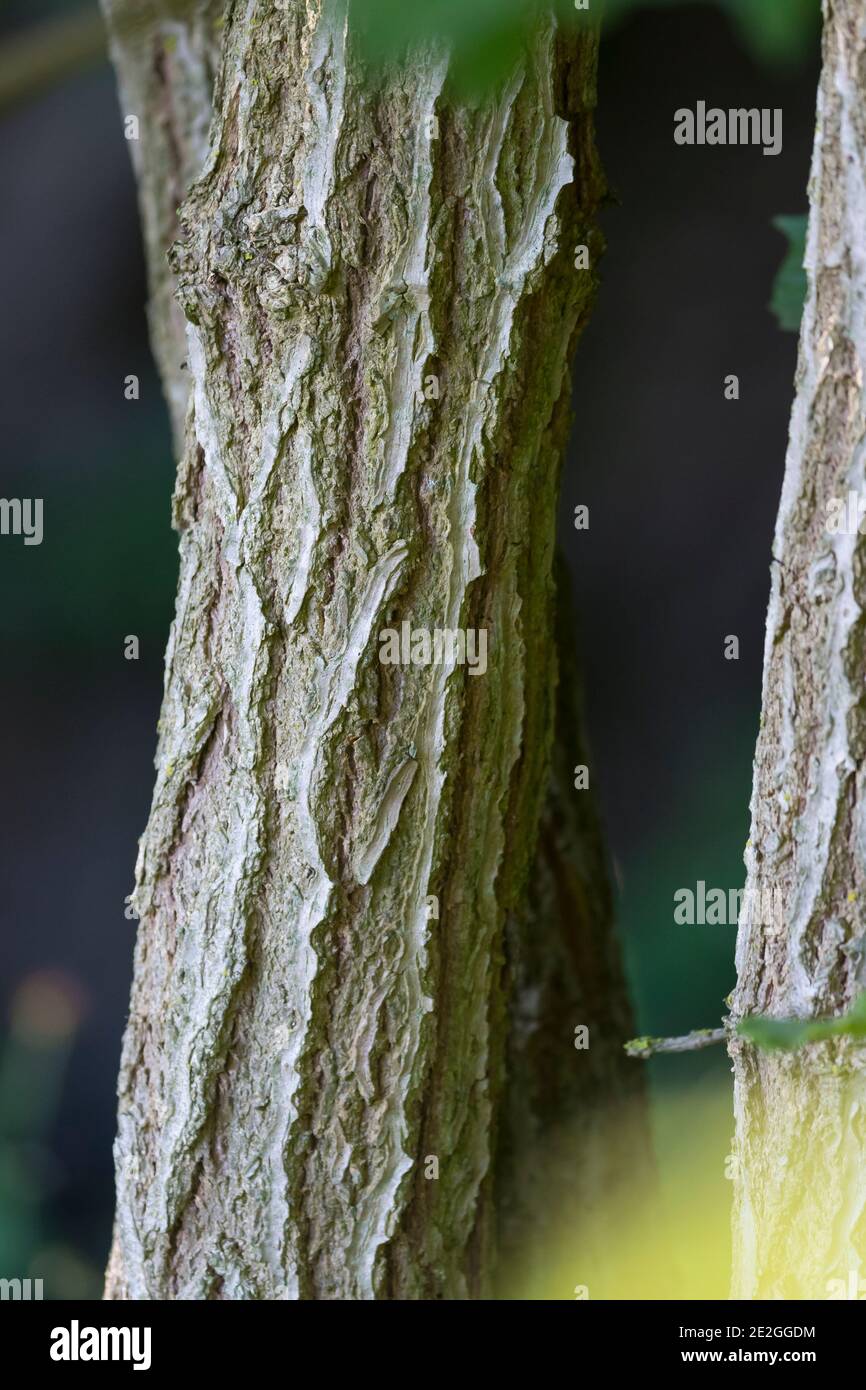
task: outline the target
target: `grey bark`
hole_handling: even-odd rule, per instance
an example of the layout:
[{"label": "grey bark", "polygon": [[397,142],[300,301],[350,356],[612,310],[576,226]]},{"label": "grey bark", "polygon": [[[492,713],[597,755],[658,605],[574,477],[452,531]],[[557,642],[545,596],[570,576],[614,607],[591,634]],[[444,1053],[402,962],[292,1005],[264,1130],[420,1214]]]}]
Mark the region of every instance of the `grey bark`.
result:
[{"label": "grey bark", "polygon": [[[587,1202],[606,1187],[604,1102],[634,1096],[639,1081],[620,1051],[630,1030],[598,831],[587,794],[570,789],[570,768],[582,758],[574,682],[558,682],[553,555],[557,483],[568,424],[569,360],[593,298],[595,275],[573,269],[575,244],[601,249],[594,219],[602,188],[593,142],[595,38],[564,38],[545,20],[506,87],[480,108],[456,100],[446,88],[447,53],[420,51],[374,83],[354,53],[342,2],[204,6],[189,19],[155,14],[130,37],[116,0],[106,0],[123,94],[144,120],[138,168],[152,287],[152,327],[177,434],[188,408],[182,354],[192,383],[174,506],[182,556],[177,611],[169,645],[153,804],[137,867],[134,903],[140,915],[133,992],[119,1084],[116,1227],[106,1295],[115,1298],[475,1297],[493,1288],[497,1250],[520,1248],[540,1212],[540,1152],[561,1157],[575,1112],[595,1131],[591,1161],[573,1186]],[[378,634],[406,619],[416,627],[487,630],[488,671],[380,664]],[[213,21],[224,21],[210,141],[200,141],[215,49]],[[193,178],[168,276],[161,255],[173,237],[177,189]],[[579,1023],[595,1030],[589,1053],[571,1046]],[[175,287],[185,318],[183,339],[170,296]],[[418,390],[435,375],[439,399]]]},{"label": "grey bark", "polygon": [[[809,288],[801,332],[797,380],[783,490],[775,537],[765,654],[762,724],[756,752],[747,888],[777,895],[782,911],[766,925],[744,913],[739,928],[734,1016],[814,1017],[844,1011],[864,985],[864,893],[866,889],[866,706],[864,696],[866,538],[860,534],[836,534],[828,523],[831,499],[863,494],[866,334],[866,40],[861,0],[825,0],[823,62],[811,179],[807,264]],[[866,1086],[863,1053],[849,1039],[812,1045],[798,1054],[761,1053],[741,1041],[733,1044],[738,1157],[735,1208],[734,1295],[747,1298],[839,1297],[841,1285],[857,1287],[866,1254]]]}]

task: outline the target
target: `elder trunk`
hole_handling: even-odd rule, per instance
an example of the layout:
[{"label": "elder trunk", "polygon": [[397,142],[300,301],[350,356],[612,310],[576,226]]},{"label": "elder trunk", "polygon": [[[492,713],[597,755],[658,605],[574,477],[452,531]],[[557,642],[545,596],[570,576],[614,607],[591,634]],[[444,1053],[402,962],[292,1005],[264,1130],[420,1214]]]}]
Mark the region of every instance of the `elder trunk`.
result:
[{"label": "elder trunk", "polygon": [[[142,117],[137,163],[152,285],[152,327],[177,435],[185,437],[173,508],[181,552],[177,610],[169,646],[152,813],[139,851],[134,902],[141,919],[119,1090],[116,1227],[106,1293],[114,1298],[476,1297],[493,1288],[497,1253],[545,1230],[544,1173],[568,1171],[577,1203],[594,1201],[608,1182],[602,1101],[633,1094],[639,1080],[620,1050],[629,1028],[600,843],[587,793],[572,790],[572,765],[583,760],[573,682],[558,688],[553,563],[557,486],[569,419],[569,361],[594,291],[594,273],[574,270],[576,244],[601,252],[593,217],[603,189],[593,143],[595,37],[566,37],[544,19],[509,81],[483,104],[461,101],[447,87],[448,53],[426,47],[378,78],[364,71],[341,3],[156,6],[133,25],[121,0],[105,0],[126,109]],[[380,662],[380,635],[407,620],[414,629],[486,632],[487,668]],[[580,1169],[562,1146],[575,1113],[586,1122]],[[213,68],[218,67],[210,141],[203,141]],[[594,1029],[589,1052],[572,1047],[579,1024]],[[175,225],[178,191],[195,181]],[[169,278],[162,251],[176,237]]]}]

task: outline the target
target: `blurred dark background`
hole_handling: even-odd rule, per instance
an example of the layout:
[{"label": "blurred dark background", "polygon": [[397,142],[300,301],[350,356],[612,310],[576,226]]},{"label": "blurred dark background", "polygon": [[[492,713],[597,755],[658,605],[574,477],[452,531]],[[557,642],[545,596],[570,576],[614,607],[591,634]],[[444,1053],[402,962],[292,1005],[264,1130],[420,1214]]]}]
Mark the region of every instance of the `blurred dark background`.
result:
[{"label": "blurred dark background", "polygon": [[[783,467],[797,345],[766,309],[785,244],[770,219],[805,209],[818,69],[817,25],[796,45],[731,22],[742,5],[627,5],[602,44],[598,138],[614,197],[603,217],[608,244],[600,300],[576,360],[574,433],[563,486],[561,538],[575,581],[592,750],[592,777],[616,865],[620,921],[641,1032],[672,1033],[717,1024],[733,981],[734,927],[674,926],[673,893],[682,886],[742,886],[753,746],[757,728],[770,547]],[[123,913],[150,798],[164,649],[173,608],[177,548],[168,515],[174,470],[167,421],[146,337],[146,290],[134,188],[112,75],[104,62],[0,110],[0,248],[5,275],[0,357],[3,403],[2,496],[45,498],[45,541],[37,547],[7,536],[0,545],[2,593],[3,922],[0,944],[0,1277],[43,1276],[50,1297],[97,1297],[110,1237],[115,1084],[136,927]],[[756,148],[679,148],[673,142],[673,111],[703,98],[709,105],[784,108],[784,151],[773,159]],[[720,1050],[650,1063],[657,1090],[723,1078],[728,1062]],[[0,50],[13,34],[71,6],[27,1],[0,10]],[[572,528],[577,503],[590,507],[590,531]],[[124,378],[140,376],[140,400],[124,400]],[[740,400],[724,400],[724,377],[739,376]],[[740,637],[740,661],[723,659],[728,634]],[[140,638],[140,660],[124,660],[124,638]]]}]

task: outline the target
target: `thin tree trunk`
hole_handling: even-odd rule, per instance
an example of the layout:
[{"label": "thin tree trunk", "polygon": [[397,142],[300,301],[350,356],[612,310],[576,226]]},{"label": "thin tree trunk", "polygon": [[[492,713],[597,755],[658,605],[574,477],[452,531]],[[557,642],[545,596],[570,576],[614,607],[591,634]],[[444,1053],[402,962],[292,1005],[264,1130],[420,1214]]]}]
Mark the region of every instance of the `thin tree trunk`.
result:
[{"label": "thin tree trunk", "polygon": [[[569,360],[593,298],[594,274],[573,269],[577,243],[601,251],[593,220],[602,187],[593,144],[595,41],[540,26],[521,68],[494,100],[475,108],[448,95],[446,53],[425,51],[371,85],[348,39],[345,4],[252,3],[227,10],[210,154],[182,212],[183,240],[174,253],[193,395],[173,511],[182,540],[179,597],[168,655],[153,807],[138,859],[135,905],[140,915],[133,994],[120,1077],[116,1227],[106,1295],[117,1298],[467,1297],[491,1289],[500,1210],[536,1209],[520,1184],[545,1128],[638,1083],[619,1049],[629,1026],[600,848],[586,792],[563,792],[580,752],[570,689],[561,689],[559,723],[569,742],[551,763],[557,684],[552,565],[558,476],[568,426]],[[172,229],[175,187],[194,173],[203,151],[186,134],[189,108],[201,115],[218,5],[174,25],[176,59],[159,16],[130,39],[107,0],[125,102],[138,101],[155,147],[142,149],[138,168],[153,287],[152,325],[176,427],[186,408],[177,326],[159,261]],[[487,632],[487,671],[380,662],[380,633],[402,625]],[[595,1029],[589,1052],[574,1051],[575,1026]],[[607,1179],[595,1173],[580,1188],[597,1193]]]},{"label": "thin tree trunk", "polygon": [[[866,540],[859,534],[834,534],[827,524],[831,499],[862,493],[866,343],[866,200],[866,37],[861,0],[826,0],[822,74],[810,191],[811,210],[807,252],[809,290],[801,333],[797,385],[781,505],[776,529],[765,653],[763,715],[756,756],[747,888],[778,893],[785,917],[776,928],[740,918],[734,1015],[817,1016],[842,1012],[864,986],[864,902],[866,898],[864,619]],[[741,1041],[734,1044],[738,1171],[735,1205],[735,1297],[838,1297],[853,1275],[855,1290],[866,1251],[866,1087],[862,1057],[849,1041],[838,1039],[793,1054],[761,1053]]]}]

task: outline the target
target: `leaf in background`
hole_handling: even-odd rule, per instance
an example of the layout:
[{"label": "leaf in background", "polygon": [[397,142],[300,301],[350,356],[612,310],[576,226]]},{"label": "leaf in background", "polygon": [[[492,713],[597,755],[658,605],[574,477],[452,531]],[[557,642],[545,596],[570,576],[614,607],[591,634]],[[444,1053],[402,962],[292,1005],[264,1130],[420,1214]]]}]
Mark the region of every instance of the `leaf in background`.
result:
[{"label": "leaf in background", "polygon": [[787,252],[775,279],[770,306],[783,330],[798,332],[800,325],[807,289],[807,277],[803,266],[807,226],[807,214],[778,215],[771,224],[788,239]]},{"label": "leaf in background", "polygon": [[820,0],[720,0],[721,7],[728,13],[741,38],[758,61],[769,63],[791,63],[801,61],[807,57],[817,36],[821,9]]},{"label": "leaf in background", "polygon": [[[820,23],[820,0],[715,0],[716,6],[726,15],[740,40],[757,62],[767,65],[793,65],[818,54],[817,41]],[[605,27],[643,9],[654,8],[670,8],[687,3],[703,3],[703,0],[606,0],[602,13]],[[591,9],[596,7],[596,0],[591,0]]]},{"label": "leaf in background", "polygon": [[[355,0],[350,14],[366,58],[376,65],[395,58],[410,44],[444,44],[452,52],[451,79],[464,94],[482,95],[508,74],[539,15],[553,8],[562,22],[595,23],[600,19],[607,30],[639,10],[663,6],[667,8],[696,0],[607,0],[604,6],[592,0],[589,10],[575,10],[574,0],[422,0]],[[771,65],[797,63],[815,52],[820,16],[820,0],[716,0],[716,5],[726,15],[755,60]]]},{"label": "leaf in background", "polygon": [[[451,81],[465,96],[482,96],[501,81],[511,69],[540,13],[554,8],[561,20],[595,23],[602,18],[607,29],[640,9],[670,8],[697,0],[605,0],[590,0],[590,10],[575,10],[574,0],[353,0],[350,15],[367,60],[375,66],[398,56],[408,44],[444,44],[452,51]],[[105,58],[105,35],[96,0],[81,0],[70,8],[70,0],[27,0],[39,19],[18,34],[0,35],[0,109]],[[819,0],[715,0],[756,61],[770,65],[798,63],[815,52],[820,10]],[[113,26],[123,34],[138,31],[143,38],[163,23],[181,18],[194,8],[197,0],[112,0]]]},{"label": "leaf in background", "polygon": [[855,1037],[866,1037],[866,992],[862,992],[847,1014],[834,1018],[810,1020],[779,1020],[757,1017],[748,1018],[741,1021],[737,1029],[738,1034],[766,1050],[794,1050],[808,1043],[842,1036]]},{"label": "leaf in background", "polygon": [[442,44],[452,52],[451,81],[465,94],[482,95],[505,77],[520,55],[522,47],[541,11],[540,0],[427,0],[410,3],[405,0],[355,0],[351,13],[357,36],[367,59],[376,65],[395,59],[410,45]]}]

